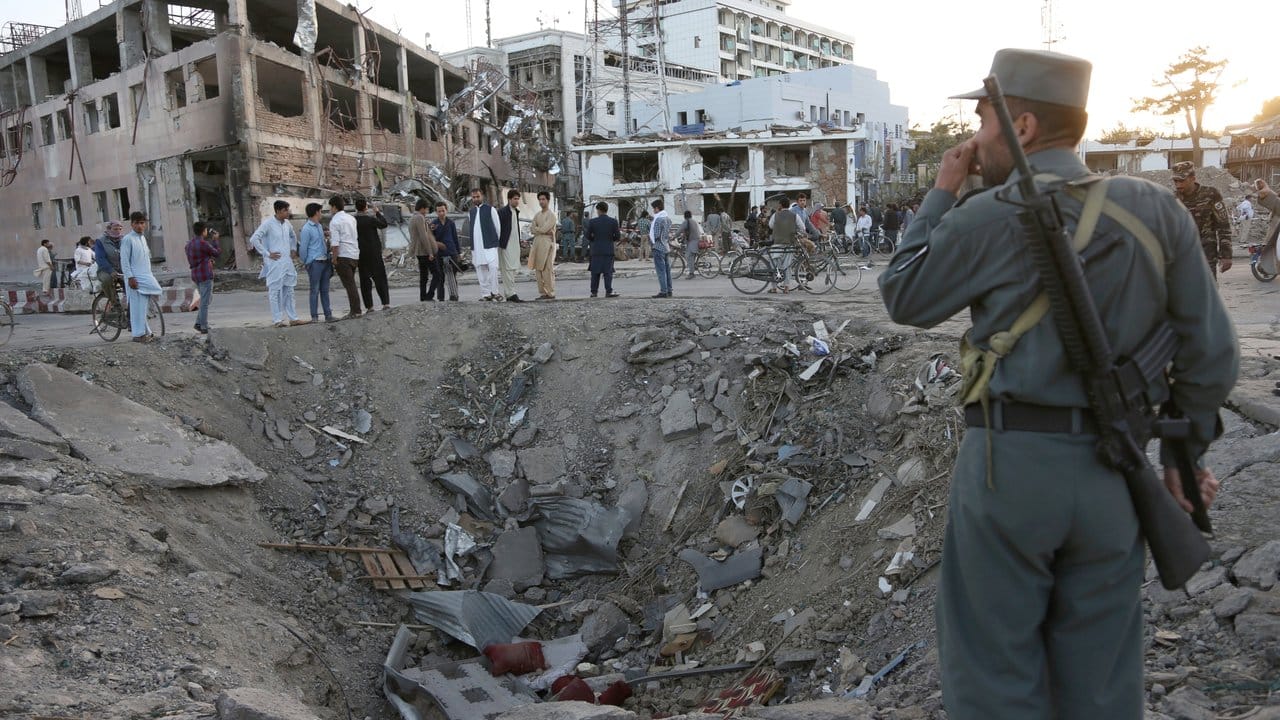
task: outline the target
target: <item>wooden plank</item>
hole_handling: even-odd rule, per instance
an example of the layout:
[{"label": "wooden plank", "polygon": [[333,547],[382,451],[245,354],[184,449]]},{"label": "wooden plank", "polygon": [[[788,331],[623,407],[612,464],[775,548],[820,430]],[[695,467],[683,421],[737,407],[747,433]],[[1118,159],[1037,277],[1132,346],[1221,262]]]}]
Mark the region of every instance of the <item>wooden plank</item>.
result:
[{"label": "wooden plank", "polygon": [[409,588],[420,589],[426,586],[425,580],[429,579],[434,580],[434,577],[419,575],[417,570],[412,564],[409,558],[402,552],[396,552],[389,553],[392,559],[399,572],[400,578],[407,581]]},{"label": "wooden plank", "polygon": [[[395,576],[400,574],[389,554],[385,553],[371,555],[378,562],[382,569],[383,576]],[[403,580],[395,579],[389,581],[391,589],[408,589],[406,584]]]},{"label": "wooden plank", "polygon": [[[361,557],[363,563],[370,576],[380,577],[382,572],[376,559],[377,555],[369,554],[363,554]],[[388,589],[389,585],[386,581],[378,580],[373,580],[373,587],[376,589]]]},{"label": "wooden plank", "polygon": [[[361,576],[356,579],[363,580],[393,580],[416,581],[434,581],[437,576],[411,575],[392,575],[380,574],[376,575]],[[412,583],[409,584],[413,587]]]}]

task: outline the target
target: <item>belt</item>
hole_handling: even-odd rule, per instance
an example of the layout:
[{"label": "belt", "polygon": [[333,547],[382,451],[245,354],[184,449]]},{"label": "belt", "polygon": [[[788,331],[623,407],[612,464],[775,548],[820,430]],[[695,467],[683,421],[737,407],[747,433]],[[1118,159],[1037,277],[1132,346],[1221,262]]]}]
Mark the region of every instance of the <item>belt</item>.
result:
[{"label": "belt", "polygon": [[[991,401],[990,406],[990,428],[996,431],[1015,431],[1049,433],[1098,435],[1098,425],[1089,409],[1053,407],[1013,402]],[[971,404],[964,407],[966,424],[971,427],[987,427],[981,404]]]}]

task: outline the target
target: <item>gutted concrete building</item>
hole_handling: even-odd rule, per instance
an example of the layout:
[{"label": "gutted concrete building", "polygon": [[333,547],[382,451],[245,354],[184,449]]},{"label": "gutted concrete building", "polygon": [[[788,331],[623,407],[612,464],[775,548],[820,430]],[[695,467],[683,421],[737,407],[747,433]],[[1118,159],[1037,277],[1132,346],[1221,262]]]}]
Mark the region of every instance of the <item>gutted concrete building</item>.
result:
[{"label": "gutted concrete building", "polygon": [[0,132],[4,144],[0,186],[0,274],[30,273],[39,239],[49,237],[65,258],[78,236],[99,234],[103,223],[142,209],[150,215],[152,255],[162,270],[185,270],[183,248],[193,221],[207,221],[229,238],[238,267],[247,267],[246,239],[276,199],[289,200],[300,217],[304,201],[324,198],[335,191],[378,196],[404,181],[423,192],[453,200],[472,183],[540,189],[553,179],[537,168],[514,168],[504,153],[503,123],[514,111],[503,82],[477,83],[464,71],[334,0],[188,0],[184,7],[153,0],[118,0],[56,29],[9,23],[0,48]]}]

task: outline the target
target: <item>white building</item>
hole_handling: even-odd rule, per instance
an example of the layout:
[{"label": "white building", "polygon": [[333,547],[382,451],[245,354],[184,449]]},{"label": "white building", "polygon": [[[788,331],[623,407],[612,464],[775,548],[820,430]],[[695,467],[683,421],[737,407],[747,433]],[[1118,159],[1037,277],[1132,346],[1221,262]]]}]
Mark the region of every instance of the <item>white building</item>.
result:
[{"label": "white building", "polygon": [[[1190,138],[1156,138],[1143,140],[1131,140],[1124,143],[1105,143],[1085,140],[1078,149],[1082,159],[1092,172],[1116,172],[1123,174],[1169,169],[1177,162],[1193,160],[1193,150]],[[1203,156],[1203,167],[1224,167],[1230,142],[1229,138],[1220,139],[1205,137],[1200,140]]]},{"label": "white building", "polygon": [[793,199],[802,190],[824,205],[854,201],[858,195],[859,178],[856,149],[867,140],[865,129],[829,130],[813,127],[801,129],[778,129],[716,137],[638,139],[617,143],[580,145],[574,150],[582,155],[584,197],[587,203],[606,201],[618,218],[633,219],[655,199],[663,198],[668,212],[677,217],[688,209],[700,220],[711,207],[725,207],[736,221],[744,220],[751,205],[760,205],[782,193]]},{"label": "white building", "polygon": [[[792,0],[666,0],[656,3],[651,0],[625,0],[633,51],[643,57],[657,57],[659,34],[655,29],[654,14],[656,5],[665,61],[717,73],[723,82],[829,67],[852,63],[854,40],[818,23],[802,21],[785,14]],[[614,0],[614,5],[622,13],[624,0]]]},{"label": "white building", "polygon": [[[852,142],[857,178],[865,192],[874,193],[876,185],[892,182],[913,183],[914,179],[908,171],[908,154],[915,144],[908,136],[908,109],[891,103],[888,84],[877,79],[874,70],[850,65],[806,72],[738,81],[730,85],[709,86],[699,91],[669,97],[670,123],[676,133],[692,136],[761,132],[776,128],[791,129],[856,130],[860,135]],[[645,107],[638,115],[655,117],[653,124],[639,128],[640,132],[661,133],[665,127],[659,119],[662,109]]]}]

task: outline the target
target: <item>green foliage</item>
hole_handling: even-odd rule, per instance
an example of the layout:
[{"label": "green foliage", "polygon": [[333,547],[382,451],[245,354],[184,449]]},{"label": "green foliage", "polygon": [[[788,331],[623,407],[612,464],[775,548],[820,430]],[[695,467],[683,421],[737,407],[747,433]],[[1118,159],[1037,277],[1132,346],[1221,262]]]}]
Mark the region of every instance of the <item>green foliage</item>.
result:
[{"label": "green foliage", "polygon": [[928,130],[922,130],[917,126],[909,131],[909,137],[915,141],[915,147],[908,156],[911,169],[921,164],[932,166],[939,166],[945,151],[971,138],[975,131],[948,120],[939,120]]},{"label": "green foliage", "polygon": [[1122,121],[1113,128],[1103,131],[1097,141],[1108,144],[1122,144],[1134,140],[1149,140],[1158,134],[1153,130],[1144,128],[1129,128]]}]

